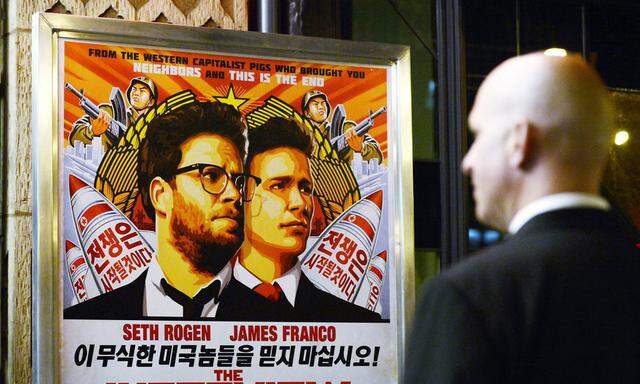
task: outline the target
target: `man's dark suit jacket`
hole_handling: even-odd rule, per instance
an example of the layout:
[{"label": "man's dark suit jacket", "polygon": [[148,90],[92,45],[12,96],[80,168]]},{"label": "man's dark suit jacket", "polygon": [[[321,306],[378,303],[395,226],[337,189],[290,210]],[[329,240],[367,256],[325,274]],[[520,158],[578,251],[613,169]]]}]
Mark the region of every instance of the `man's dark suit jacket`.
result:
[{"label": "man's dark suit jacket", "polygon": [[496,246],[485,250],[432,280],[425,288],[417,309],[406,355],[405,383],[640,383],[640,256],[627,229],[610,213],[593,209],[567,209],[544,213],[531,219],[515,235]]},{"label": "man's dark suit jacket", "polygon": [[[380,316],[376,313],[342,300],[317,288],[302,274],[296,297],[296,308],[289,306],[283,294],[280,302],[273,303],[248,288],[233,278],[222,292],[215,319],[226,321],[234,320],[241,321],[288,321],[347,322],[371,322],[380,321]],[[148,271],[144,271],[139,277],[129,284],[64,310],[64,319],[139,319],[148,318],[143,315],[145,280]]]},{"label": "man's dark suit jacket", "polygon": [[144,318],[143,313],[144,299],[145,281],[147,274],[147,269],[140,276],[130,283],[119,288],[68,308],[64,310],[64,319],[114,319],[131,320]]},{"label": "man's dark suit jacket", "polygon": [[224,302],[225,313],[231,320],[246,321],[292,321],[325,322],[380,322],[380,315],[359,306],[340,299],[314,286],[302,272],[296,294],[295,307],[290,305],[283,293],[280,300],[274,303],[263,297],[233,278],[223,292],[221,298],[221,306]]}]

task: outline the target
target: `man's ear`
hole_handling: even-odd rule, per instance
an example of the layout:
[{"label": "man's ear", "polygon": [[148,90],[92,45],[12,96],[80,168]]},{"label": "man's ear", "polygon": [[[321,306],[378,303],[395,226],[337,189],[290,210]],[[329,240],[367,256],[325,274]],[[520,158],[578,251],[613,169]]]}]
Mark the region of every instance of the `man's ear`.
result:
[{"label": "man's ear", "polygon": [[513,168],[524,169],[528,168],[534,158],[535,148],[536,127],[529,121],[525,119],[521,119],[513,126],[508,139],[508,147],[509,163]]},{"label": "man's ear", "polygon": [[149,194],[151,202],[155,210],[157,215],[166,216],[167,212],[171,210],[173,206],[173,191],[170,185],[165,180],[160,177],[155,177],[151,182],[149,186]]}]

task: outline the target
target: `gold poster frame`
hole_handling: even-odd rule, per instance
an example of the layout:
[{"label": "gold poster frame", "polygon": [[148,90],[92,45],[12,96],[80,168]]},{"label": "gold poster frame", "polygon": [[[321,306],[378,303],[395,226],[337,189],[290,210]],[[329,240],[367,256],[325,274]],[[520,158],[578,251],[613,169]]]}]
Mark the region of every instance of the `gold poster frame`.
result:
[{"label": "gold poster frame", "polygon": [[62,325],[61,285],[60,280],[61,263],[59,259],[61,220],[59,173],[60,169],[59,126],[59,99],[60,79],[58,61],[60,39],[149,46],[284,59],[316,60],[339,64],[356,64],[382,66],[388,70],[388,91],[393,104],[389,105],[388,120],[392,128],[388,131],[389,185],[393,196],[389,228],[389,245],[398,256],[395,265],[395,288],[397,293],[397,343],[399,371],[394,373],[396,383],[400,381],[405,338],[414,305],[413,192],[411,142],[410,52],[407,46],[335,40],[309,37],[230,31],[211,28],[200,28],[44,13],[33,15],[33,58],[33,112],[32,116],[33,138],[33,298],[32,365],[34,383],[61,383],[60,360]]}]

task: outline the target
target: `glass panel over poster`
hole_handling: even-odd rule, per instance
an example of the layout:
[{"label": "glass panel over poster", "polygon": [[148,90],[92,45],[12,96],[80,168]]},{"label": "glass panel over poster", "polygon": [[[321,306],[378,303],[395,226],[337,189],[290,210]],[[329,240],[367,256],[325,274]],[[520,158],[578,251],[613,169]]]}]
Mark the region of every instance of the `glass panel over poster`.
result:
[{"label": "glass panel over poster", "polygon": [[[50,92],[34,87],[35,109],[34,164],[36,172],[37,262],[35,273],[37,326],[34,371],[49,369],[61,383],[89,382],[94,383],[186,382],[247,383],[276,382],[397,383],[407,304],[405,274],[410,267],[406,229],[406,177],[402,174],[411,157],[399,150],[408,136],[399,134],[400,117],[410,120],[406,108],[398,108],[398,98],[408,84],[399,85],[399,59],[408,68],[406,47],[378,46],[386,56],[349,60],[347,52],[304,53],[304,43],[328,41],[277,36],[267,43],[264,35],[203,30],[198,29],[45,15],[33,19],[40,32],[34,43],[44,58],[34,64],[36,76],[52,79]],[[148,37],[161,32],[173,40],[159,42]],[[48,138],[56,150],[41,150]],[[46,117],[51,102],[51,121]]]}]

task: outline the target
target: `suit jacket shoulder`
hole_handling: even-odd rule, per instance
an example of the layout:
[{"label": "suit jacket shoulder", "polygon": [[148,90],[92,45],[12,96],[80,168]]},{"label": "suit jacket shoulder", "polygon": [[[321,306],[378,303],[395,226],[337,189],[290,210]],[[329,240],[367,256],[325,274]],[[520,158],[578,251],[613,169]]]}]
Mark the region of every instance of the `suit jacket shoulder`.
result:
[{"label": "suit jacket shoulder", "polygon": [[[496,246],[487,248],[439,276],[465,297],[469,303],[485,309],[487,317],[499,310],[512,314],[517,309],[519,315],[528,317],[537,315],[536,308],[531,307],[513,308],[518,303],[538,303],[546,298],[555,297],[558,293],[557,289],[576,289],[570,294],[593,301],[599,297],[609,297],[594,282],[610,281],[612,286],[623,289],[620,278],[627,282],[632,275],[631,271],[638,271],[640,259],[633,240],[622,222],[610,212],[593,209],[566,209],[550,212],[534,217],[514,235]],[[495,297],[504,297],[507,292],[519,292],[501,302],[494,301]],[[636,289],[637,284],[629,284]]]},{"label": "suit jacket shoulder", "polygon": [[68,308],[64,310],[64,319],[120,319],[124,320],[143,319],[144,291],[147,272],[146,269],[140,276],[130,283],[114,290]]},{"label": "suit jacket shoulder", "polygon": [[473,256],[432,280],[425,288],[416,310],[415,325],[407,364],[407,382],[419,378],[443,383],[528,382],[640,382],[640,367],[636,364],[640,352],[640,312],[632,305],[640,295],[640,284],[636,283],[640,272],[640,256],[624,225],[611,213],[593,209],[565,209],[537,215],[510,238]]},{"label": "suit jacket shoulder", "polygon": [[301,321],[351,322],[379,322],[381,318],[379,314],[357,305],[343,300],[318,288],[302,273],[296,297],[296,303],[295,308]]},{"label": "suit jacket shoulder", "polygon": [[216,316],[217,320],[234,321],[290,321],[293,315],[293,308],[282,303],[274,303],[268,300],[247,287],[232,277],[220,296],[220,302]]},{"label": "suit jacket shoulder", "polygon": [[284,297],[279,301],[274,303],[266,299],[233,278],[222,293],[216,319],[221,320],[254,321],[294,321],[317,322],[373,322],[380,321],[380,317],[377,313],[369,311],[356,305],[342,300],[317,288],[302,274],[296,297],[296,305],[292,307]]}]

